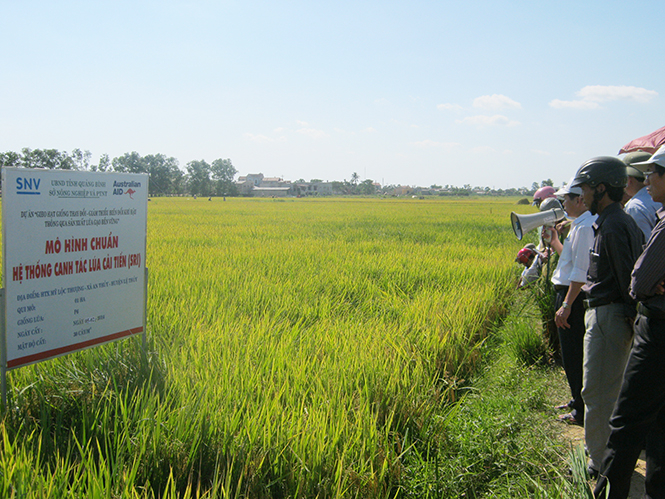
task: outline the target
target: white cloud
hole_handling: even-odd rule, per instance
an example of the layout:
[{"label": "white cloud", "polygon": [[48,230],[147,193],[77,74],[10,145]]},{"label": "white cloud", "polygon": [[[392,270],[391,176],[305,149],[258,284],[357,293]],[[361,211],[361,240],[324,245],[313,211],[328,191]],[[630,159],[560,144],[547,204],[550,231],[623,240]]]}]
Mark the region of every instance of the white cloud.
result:
[{"label": "white cloud", "polygon": [[482,115],[478,115],[474,116],[467,117],[461,120],[457,120],[457,124],[458,123],[473,125],[480,127],[487,126],[504,126],[511,127],[519,125],[520,123],[516,121],[510,119],[505,116],[500,115],[488,116]]},{"label": "white cloud", "polygon": [[549,105],[554,108],[595,109],[600,108],[600,103],[609,102],[617,100],[627,100],[639,103],[646,103],[658,96],[658,92],[638,87],[630,86],[612,86],[593,85],[584,87],[575,94],[581,99],[570,101],[565,101],[557,99],[552,100]]},{"label": "white cloud", "polygon": [[309,123],[304,121],[296,120],[297,124],[300,126],[306,127],[309,126]]},{"label": "white cloud", "polygon": [[496,94],[491,95],[487,95],[476,98],[473,102],[473,107],[478,108],[494,110],[507,109],[520,109],[522,108],[521,104],[504,95]]},{"label": "white cloud", "polygon": [[310,137],[311,138],[318,139],[328,137],[329,135],[323,131],[312,128],[302,128],[298,130],[297,131],[297,132]]},{"label": "white cloud", "polygon": [[461,105],[456,104],[444,103],[445,104],[441,104],[437,105],[437,109],[444,111],[447,110],[461,111],[463,109]]},{"label": "white cloud", "polygon": [[597,102],[583,101],[584,100],[576,101],[566,101],[555,99],[549,103],[550,107],[557,109],[571,108],[574,109],[595,109],[600,107]]},{"label": "white cloud", "polygon": [[416,147],[423,148],[442,148],[447,150],[451,150],[455,148],[460,146],[461,144],[453,142],[441,142],[435,141],[428,139],[422,141],[412,142],[410,144]]},{"label": "white cloud", "polygon": [[586,86],[576,93],[584,100],[596,102],[605,102],[617,100],[633,100],[640,103],[645,103],[658,96],[658,92],[637,87],[631,86],[603,86],[598,85],[594,86]]},{"label": "white cloud", "polygon": [[363,130],[362,131],[366,133],[376,133],[377,131],[376,129],[372,127],[369,127]]}]

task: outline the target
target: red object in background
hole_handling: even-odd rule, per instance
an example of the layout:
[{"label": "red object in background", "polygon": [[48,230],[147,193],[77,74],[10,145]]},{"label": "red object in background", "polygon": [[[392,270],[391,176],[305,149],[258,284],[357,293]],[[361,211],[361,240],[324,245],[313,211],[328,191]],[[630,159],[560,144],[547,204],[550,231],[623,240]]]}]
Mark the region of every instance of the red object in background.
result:
[{"label": "red object in background", "polygon": [[619,154],[632,152],[640,150],[652,154],[662,145],[665,144],[665,127],[663,127],[649,134],[631,141],[620,149]]}]

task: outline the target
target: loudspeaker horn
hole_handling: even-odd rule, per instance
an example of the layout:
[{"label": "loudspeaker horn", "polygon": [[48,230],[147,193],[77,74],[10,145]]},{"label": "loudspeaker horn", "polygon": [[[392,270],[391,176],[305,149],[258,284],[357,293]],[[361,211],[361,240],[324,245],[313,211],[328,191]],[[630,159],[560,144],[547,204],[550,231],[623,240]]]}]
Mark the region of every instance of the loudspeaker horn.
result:
[{"label": "loudspeaker horn", "polygon": [[565,213],[562,209],[554,208],[554,209],[532,214],[523,215],[517,214],[514,212],[511,213],[511,223],[515,234],[520,241],[522,239],[524,234],[540,226],[550,225],[554,225],[556,222],[565,218]]}]

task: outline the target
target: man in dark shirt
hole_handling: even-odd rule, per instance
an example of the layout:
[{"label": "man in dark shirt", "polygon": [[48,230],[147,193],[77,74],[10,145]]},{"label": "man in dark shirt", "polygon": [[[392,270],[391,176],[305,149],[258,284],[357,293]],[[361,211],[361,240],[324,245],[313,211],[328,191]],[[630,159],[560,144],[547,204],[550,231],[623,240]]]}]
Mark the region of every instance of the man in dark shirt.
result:
[{"label": "man in dark shirt", "polygon": [[644,235],[633,219],[624,212],[620,204],[626,182],[626,172],[624,163],[616,157],[597,157],[585,162],[578,171],[570,187],[582,188],[584,203],[592,214],[598,214],[598,218],[594,224],[594,243],[591,251],[587,282],[582,289],[586,294],[586,300],[582,398],[585,404],[585,437],[589,458],[589,471],[592,476],[597,475],[601,465],[610,431],[609,422],[623,379],[623,373],[631,344],[633,331],[631,322],[635,315],[635,303],[629,294],[630,275],[634,264],[641,252],[644,241]]},{"label": "man in dark shirt", "polygon": [[[665,498],[665,297],[664,293],[665,269],[665,209],[660,209],[657,213],[658,221],[652,232],[644,251],[638,259],[632,272],[631,295],[638,300],[638,313],[635,325],[635,339],[626,368],[623,383],[610,423],[611,431],[601,473],[594,494],[596,498],[604,497],[608,482],[611,499],[625,499],[629,493],[631,477],[640,452],[646,444],[647,466],[645,487],[647,499]],[[665,202],[665,147],[661,147],[649,160],[636,166],[646,173],[647,190],[655,202]]]}]

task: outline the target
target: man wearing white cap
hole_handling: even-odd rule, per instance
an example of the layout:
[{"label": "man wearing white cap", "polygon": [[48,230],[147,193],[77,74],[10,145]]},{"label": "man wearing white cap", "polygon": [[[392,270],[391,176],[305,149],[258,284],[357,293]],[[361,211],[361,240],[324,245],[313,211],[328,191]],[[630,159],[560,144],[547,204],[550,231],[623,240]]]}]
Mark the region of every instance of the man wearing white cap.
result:
[{"label": "man wearing white cap", "polygon": [[560,256],[556,269],[551,279],[556,291],[555,320],[558,330],[563,364],[571,392],[571,400],[558,408],[569,409],[568,413],[559,416],[559,420],[569,423],[582,425],[584,418],[584,404],[581,394],[583,379],[583,359],[585,327],[584,318],[585,312],[583,302],[585,294],[580,291],[586,280],[589,263],[589,253],[594,241],[593,224],[597,217],[589,212],[584,204],[581,187],[570,187],[571,182],[556,192],[557,197],[563,200],[563,208],[572,221],[569,232],[562,245],[555,229],[544,228],[544,232],[550,230],[551,246]]},{"label": "man wearing white cap", "polygon": [[627,196],[631,196],[624,206],[624,211],[630,215],[636,222],[645,235],[645,240],[648,240],[651,232],[657,221],[656,212],[663,207],[661,203],[654,201],[649,194],[645,185],[645,177],[643,172],[632,165],[639,162],[643,162],[649,159],[651,155],[641,151],[628,153],[622,160],[626,164],[627,182],[625,189]]},{"label": "man wearing white cap", "polygon": [[[604,498],[608,487],[610,499],[625,499],[628,495],[634,467],[642,449],[646,448],[646,462],[645,497],[650,499],[665,498],[665,281],[665,210],[661,209],[657,212],[658,220],[642,253],[636,261],[631,276],[630,295],[638,301],[634,340],[624,374],[623,383],[610,422],[611,432],[608,441],[607,448],[594,494],[596,498]],[[647,189],[653,200],[661,203],[665,202],[665,145],[646,162],[632,164],[645,173]]]}]

